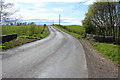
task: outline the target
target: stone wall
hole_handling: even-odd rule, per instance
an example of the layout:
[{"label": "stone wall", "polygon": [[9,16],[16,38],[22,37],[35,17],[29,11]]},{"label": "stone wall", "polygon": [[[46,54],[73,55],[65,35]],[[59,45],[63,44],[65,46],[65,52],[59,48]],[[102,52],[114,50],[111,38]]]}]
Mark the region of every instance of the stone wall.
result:
[{"label": "stone wall", "polygon": [[3,43],[8,42],[12,40],[17,38],[17,34],[9,34],[11,35],[0,36],[0,42]]},{"label": "stone wall", "polygon": [[91,38],[95,40],[97,42],[102,42],[109,43],[113,43],[114,41],[113,37],[111,36],[105,36],[105,37],[100,35],[96,35],[88,34],[86,36],[87,38]]}]

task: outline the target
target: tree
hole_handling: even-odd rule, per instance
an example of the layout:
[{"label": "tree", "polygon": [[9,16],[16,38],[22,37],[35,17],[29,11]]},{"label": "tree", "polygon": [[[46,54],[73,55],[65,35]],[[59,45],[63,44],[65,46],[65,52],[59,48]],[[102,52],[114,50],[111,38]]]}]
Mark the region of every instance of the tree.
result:
[{"label": "tree", "polygon": [[87,28],[92,29],[93,29],[93,31],[91,29],[92,33],[94,31],[93,26],[95,26],[96,31],[95,34],[106,36],[113,36],[115,42],[117,42],[118,39],[119,41],[119,37],[120,33],[119,35],[120,30],[119,32],[120,28],[120,21],[119,23],[120,15],[118,13],[119,9],[117,7],[119,3],[117,2],[97,2],[93,4],[94,5],[89,6],[89,9],[87,15],[86,13],[86,17],[83,22],[85,23],[83,25],[90,23],[92,24],[92,28],[91,25],[87,25]]},{"label": "tree", "polygon": [[29,29],[30,35],[35,34],[35,28],[36,24],[33,22],[32,22],[28,24],[30,27],[30,31]]},{"label": "tree", "polygon": [[6,1],[2,0],[0,2],[0,24],[3,23],[9,23],[14,22],[18,20],[17,18],[11,16],[13,15],[18,11],[16,10],[12,11],[14,10],[11,11],[11,9],[13,9],[14,4],[12,3],[6,3],[4,2]]},{"label": "tree", "polygon": [[31,25],[36,25],[36,23],[34,22],[31,22],[27,24]]},{"label": "tree", "polygon": [[[90,17],[86,17],[82,22],[85,28],[85,32],[91,34],[96,34],[96,30],[95,32],[96,27],[91,23],[90,18]],[[85,15],[87,16],[87,14]]]},{"label": "tree", "polygon": [[42,29],[41,33],[42,35],[45,30],[46,24],[44,24],[43,31]]}]

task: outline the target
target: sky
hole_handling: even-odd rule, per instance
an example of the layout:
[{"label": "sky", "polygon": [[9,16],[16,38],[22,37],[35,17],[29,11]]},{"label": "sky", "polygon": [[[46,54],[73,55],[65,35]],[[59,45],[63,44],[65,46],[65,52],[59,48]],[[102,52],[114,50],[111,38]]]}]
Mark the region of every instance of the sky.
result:
[{"label": "sky", "polygon": [[[19,11],[15,14],[17,15],[15,16],[22,17],[21,20],[24,22],[36,22],[38,24],[48,24],[48,25],[53,23],[53,20],[55,24],[58,24],[59,20],[59,14],[61,15],[60,20],[61,18],[61,25],[82,25],[82,21],[85,17],[85,12],[86,14],[88,10],[88,6],[94,2],[94,0],[5,0],[8,2],[12,2],[16,5],[13,7]],[[84,2],[85,1],[87,2]],[[82,3],[83,2],[85,3]]]}]

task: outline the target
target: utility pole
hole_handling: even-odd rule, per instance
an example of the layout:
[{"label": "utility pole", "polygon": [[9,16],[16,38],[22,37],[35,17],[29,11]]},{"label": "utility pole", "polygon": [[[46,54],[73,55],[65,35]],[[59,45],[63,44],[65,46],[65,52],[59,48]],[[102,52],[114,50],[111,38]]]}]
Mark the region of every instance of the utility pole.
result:
[{"label": "utility pole", "polygon": [[59,13],[59,24],[60,26],[60,21],[61,15]]},{"label": "utility pole", "polygon": [[54,24],[54,19],[53,21],[53,26]]}]

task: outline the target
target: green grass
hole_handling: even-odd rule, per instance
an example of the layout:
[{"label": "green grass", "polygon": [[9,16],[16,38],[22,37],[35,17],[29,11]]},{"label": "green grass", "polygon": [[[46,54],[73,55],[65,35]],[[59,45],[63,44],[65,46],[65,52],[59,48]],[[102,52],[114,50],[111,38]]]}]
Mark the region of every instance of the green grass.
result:
[{"label": "green grass", "polygon": [[76,33],[70,32],[67,30],[60,27],[56,27],[63,31],[79,39],[83,37],[83,36]]},{"label": "green grass", "polygon": [[84,27],[80,26],[67,26],[67,30],[74,33],[81,34],[81,35],[84,34],[85,30]]},{"label": "green grass", "polygon": [[33,25],[19,26],[13,26],[3,25],[2,28],[2,35],[15,34],[16,33],[18,37],[23,37],[32,38],[36,38],[41,39],[45,37],[49,34],[48,29],[48,27],[46,27],[43,33],[44,34],[41,34],[42,30],[43,32],[44,26],[40,25]]},{"label": "green grass", "polygon": [[[19,26],[13,26],[3,25],[2,28],[2,35],[5,35],[17,33],[18,36],[34,36],[34,34],[41,34],[42,30],[43,30],[44,26],[40,25],[33,25]],[[46,26],[44,33],[45,31],[44,35],[47,35],[48,34],[48,30]]]},{"label": "green grass", "polygon": [[45,28],[43,25],[33,25],[19,26],[13,26],[3,25],[2,28],[2,35],[15,34],[16,32],[17,36],[17,39],[15,39],[11,41],[3,43],[1,47],[0,45],[0,49],[1,48],[4,50],[18,46],[31,42],[37,40],[42,39],[48,36],[49,33],[47,25]]},{"label": "green grass", "polygon": [[119,52],[118,54],[119,50],[118,52],[119,48],[119,46],[117,45],[106,43],[102,43],[94,42],[93,45],[94,48],[99,51],[103,54],[108,58],[115,62],[115,63],[120,64],[119,59],[118,61],[119,57],[118,59],[119,55],[118,57]]},{"label": "green grass", "polygon": [[85,33],[84,28],[85,27],[79,26],[65,26],[59,25],[61,26],[57,25],[53,25],[65,32],[79,39],[83,37],[84,37],[84,31]]}]

